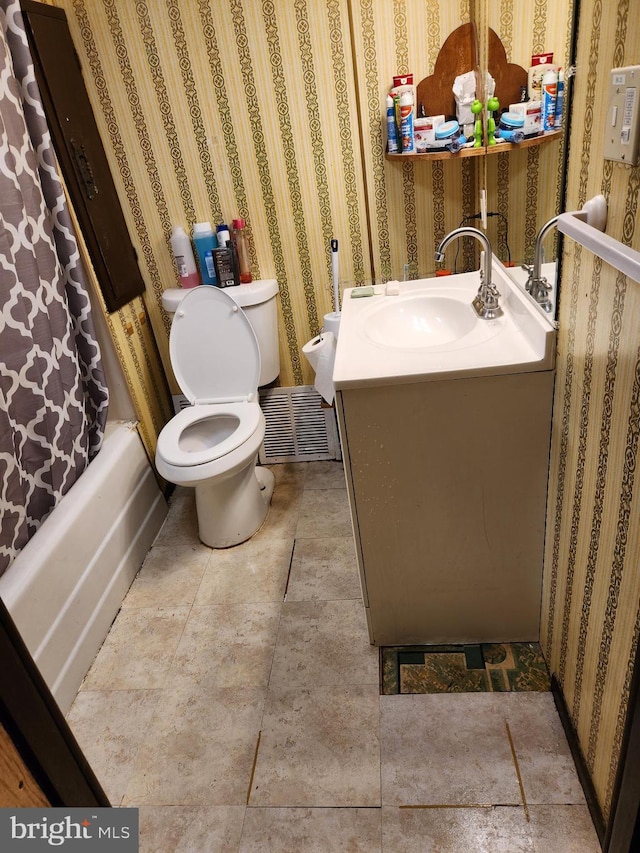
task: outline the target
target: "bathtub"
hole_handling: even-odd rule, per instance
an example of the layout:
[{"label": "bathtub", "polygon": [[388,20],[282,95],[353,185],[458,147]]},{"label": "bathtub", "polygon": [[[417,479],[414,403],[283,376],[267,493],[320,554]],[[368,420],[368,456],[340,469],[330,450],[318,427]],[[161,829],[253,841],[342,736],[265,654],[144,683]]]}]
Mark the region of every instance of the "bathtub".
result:
[{"label": "bathtub", "polygon": [[123,422],[110,422],[107,426],[103,448],[0,579],[0,594],[42,674],[63,712],[67,713],[82,681],[105,638],[126,593],[166,516],[167,507],[134,424]]}]

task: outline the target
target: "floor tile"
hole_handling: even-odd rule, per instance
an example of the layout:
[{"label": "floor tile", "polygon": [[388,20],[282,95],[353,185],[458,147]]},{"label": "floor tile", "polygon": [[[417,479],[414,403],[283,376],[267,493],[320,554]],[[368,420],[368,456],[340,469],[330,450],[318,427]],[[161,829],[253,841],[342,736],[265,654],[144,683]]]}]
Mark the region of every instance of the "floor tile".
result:
[{"label": "floor tile", "polygon": [[127,789],[124,804],[129,806],[148,805],[245,805],[247,796],[264,702],[264,691],[256,688],[229,688],[212,690],[195,690],[190,686],[183,691],[164,690],[156,714],[138,754],[135,771]]},{"label": "floor tile", "polygon": [[346,489],[328,489],[306,490],[303,494],[296,531],[296,538],[321,538],[347,536],[352,536],[351,520]]},{"label": "floor tile", "polygon": [[585,804],[585,799],[562,725],[558,716],[551,693],[513,694],[507,696],[501,706],[502,711],[508,722],[521,775],[527,804]]},{"label": "floor tile", "polygon": [[191,488],[189,491],[181,490],[179,494],[175,494],[170,498],[168,514],[155,540],[154,545],[191,545],[199,542],[197,517],[195,499],[195,491]]},{"label": "floor tile", "polygon": [[287,592],[287,601],[349,599],[361,599],[361,589],[353,536],[349,536],[307,539],[298,539],[295,543]]},{"label": "floor tile", "polygon": [[324,808],[319,809],[297,808],[247,808],[239,853],[319,853],[381,853],[380,808],[357,809],[343,808],[338,809]]},{"label": "floor tile", "polygon": [[190,545],[157,545],[149,552],[123,603],[123,607],[148,607],[189,605],[193,603],[206,567],[213,550],[199,542],[195,542]]},{"label": "floor tile", "polygon": [[130,779],[133,774],[137,755],[151,721],[159,699],[160,691],[134,690],[98,691],[80,690],[67,716],[67,721],[85,756],[104,789],[111,804],[117,807],[121,802]]},{"label": "floor tile", "polygon": [[190,607],[127,608],[123,607],[117,617],[84,682],[83,689],[151,689],[166,687],[166,677],[189,613]]},{"label": "floor tile", "polygon": [[516,771],[500,706],[502,695],[486,694],[430,694],[403,696],[381,696],[381,720],[380,727],[381,751],[382,801],[384,805],[430,805],[519,804],[521,800]]},{"label": "floor tile", "polygon": [[276,487],[283,485],[293,486],[300,491],[305,488],[309,468],[307,463],[282,463],[268,466],[275,476]]},{"label": "floor tile", "polygon": [[[272,538],[284,539],[293,537],[295,533],[303,497],[303,481],[292,478],[279,481],[276,474],[276,482],[267,517],[263,525],[257,533],[252,537],[252,541],[259,542],[266,542]],[[279,466],[274,466],[273,471]]]},{"label": "floor tile", "polygon": [[187,687],[189,683],[201,689],[214,690],[220,687],[249,686],[266,687],[269,679],[280,617],[281,604],[269,602],[263,603],[194,606],[189,616],[168,677],[169,683],[173,686]]},{"label": "floor tile", "polygon": [[270,691],[265,708],[260,745],[249,806],[263,806],[326,807],[380,806],[379,699],[377,688],[373,686],[315,688],[292,691]]},{"label": "floor tile", "polygon": [[234,853],[238,850],[245,812],[245,806],[142,806],[139,812],[140,834],[140,853],[202,853]]},{"label": "floor tile", "polygon": [[[382,808],[382,853],[457,853],[536,853],[522,807],[406,809],[387,806]],[[545,853],[559,853],[558,848],[549,848]]]},{"label": "floor tile", "polygon": [[585,853],[601,853],[601,848],[587,806],[575,805],[556,805],[550,806],[534,805],[529,807],[532,834],[535,853]]},{"label": "floor tile", "polygon": [[[600,849],[550,693],[506,693],[379,696],[377,653],[368,643],[342,463],[326,461],[269,466],[277,480],[265,526],[247,542],[227,550],[210,549],[199,542],[193,489],[175,489],[166,521],[68,715],[71,728],[114,805],[139,806],[142,853],[185,851],[216,853],[315,853],[379,853],[599,853]],[[483,647],[492,690],[537,690],[524,668],[496,658],[502,646]],[[507,730],[508,723],[531,820],[526,820]],[[445,666],[439,681],[449,684],[452,674]],[[406,677],[419,678],[408,658]]]},{"label": "floor tile", "polygon": [[369,645],[365,612],[361,600],[353,600],[285,602],[283,606],[270,683],[271,688],[318,687],[328,685],[369,684],[378,685],[378,648]]},{"label": "floor tile", "polygon": [[307,463],[307,474],[305,484],[305,489],[316,489],[345,488],[345,477],[343,464],[339,461],[316,461]]},{"label": "floor tile", "polygon": [[195,600],[196,605],[248,602],[283,601],[294,543],[293,536],[283,539],[272,537],[267,539],[255,537],[235,547],[213,552],[205,570]]}]

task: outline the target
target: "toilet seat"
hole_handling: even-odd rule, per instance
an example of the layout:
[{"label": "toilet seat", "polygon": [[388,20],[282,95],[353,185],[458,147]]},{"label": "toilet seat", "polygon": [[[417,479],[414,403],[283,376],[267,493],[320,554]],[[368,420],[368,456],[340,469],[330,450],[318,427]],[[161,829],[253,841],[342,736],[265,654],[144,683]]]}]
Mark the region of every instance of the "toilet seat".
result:
[{"label": "toilet seat", "polygon": [[[247,441],[259,427],[261,422],[261,410],[258,402],[242,402],[238,403],[219,403],[204,405],[194,405],[182,410],[162,429],[157,441],[157,453],[167,464],[178,467],[195,466],[206,464],[227,455]],[[228,418],[238,421],[234,430],[219,441],[207,445],[199,449],[194,448],[197,442],[192,443],[193,450],[189,448],[188,431],[199,423],[206,427],[206,422]],[[214,431],[216,424],[209,423],[209,430]]]},{"label": "toilet seat", "polygon": [[264,430],[264,420],[257,398],[257,385],[260,373],[260,356],[256,335],[245,314],[231,297],[215,286],[201,286],[189,291],[182,300],[175,314],[170,333],[170,357],[176,380],[192,404],[173,417],[158,435],[157,454],[167,465],[178,468],[197,467],[221,459],[246,443],[260,427]]}]

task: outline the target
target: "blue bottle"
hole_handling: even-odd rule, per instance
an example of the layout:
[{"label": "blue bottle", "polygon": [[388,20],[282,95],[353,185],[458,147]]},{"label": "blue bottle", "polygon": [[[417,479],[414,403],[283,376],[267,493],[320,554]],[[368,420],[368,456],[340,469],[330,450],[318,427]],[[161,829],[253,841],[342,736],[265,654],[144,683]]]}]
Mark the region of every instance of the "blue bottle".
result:
[{"label": "blue bottle", "polygon": [[193,232],[193,241],[195,246],[199,264],[202,285],[216,285],[217,281],[215,271],[213,255],[213,250],[218,247],[217,238],[209,222],[194,223]]},{"label": "blue bottle", "polygon": [[386,104],[387,140],[387,153],[398,153],[399,149],[397,129],[395,113],[395,104],[391,95],[387,95]]}]

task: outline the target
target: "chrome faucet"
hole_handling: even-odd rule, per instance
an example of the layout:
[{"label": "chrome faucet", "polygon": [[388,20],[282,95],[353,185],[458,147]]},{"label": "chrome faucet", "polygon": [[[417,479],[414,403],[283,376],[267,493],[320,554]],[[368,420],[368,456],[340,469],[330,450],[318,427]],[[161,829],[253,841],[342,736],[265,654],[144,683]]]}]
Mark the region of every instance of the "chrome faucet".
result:
[{"label": "chrome faucet", "polygon": [[479,317],[483,319],[493,319],[502,315],[503,311],[499,304],[498,299],[500,295],[496,287],[492,282],[492,250],[488,237],[481,230],[468,226],[464,226],[453,230],[442,240],[435,253],[435,259],[439,262],[444,260],[444,250],[454,240],[460,237],[469,236],[474,237],[482,244],[484,251],[484,259],[483,266],[480,272],[480,286],[472,305]]},{"label": "chrome faucet", "polygon": [[552,286],[545,277],[541,275],[541,269],[543,253],[542,245],[543,240],[547,233],[557,222],[559,216],[555,216],[545,223],[541,228],[536,239],[533,266],[527,267],[529,274],[525,287],[535,301],[541,305],[545,311],[550,312],[553,306],[549,296]]}]

